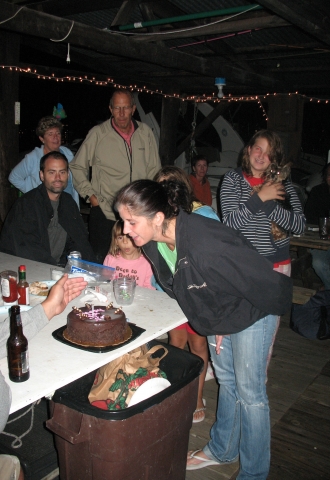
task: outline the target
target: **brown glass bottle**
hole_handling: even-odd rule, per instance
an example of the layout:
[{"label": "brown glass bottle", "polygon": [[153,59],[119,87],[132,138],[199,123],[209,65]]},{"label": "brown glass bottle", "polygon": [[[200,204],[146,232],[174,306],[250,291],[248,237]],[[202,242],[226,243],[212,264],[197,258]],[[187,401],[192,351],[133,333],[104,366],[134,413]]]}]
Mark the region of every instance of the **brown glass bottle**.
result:
[{"label": "brown glass bottle", "polygon": [[29,285],[27,281],[26,280],[26,269],[25,265],[20,265],[19,268],[19,280],[17,285],[18,297],[18,304],[21,305],[28,305],[30,304],[29,293]]},{"label": "brown glass bottle", "polygon": [[11,307],[10,322],[10,335],[7,341],[8,362],[9,374],[10,380],[14,382],[23,382],[29,379],[30,374],[29,367],[28,346],[28,342],[23,333],[20,311],[20,307],[16,305]]}]

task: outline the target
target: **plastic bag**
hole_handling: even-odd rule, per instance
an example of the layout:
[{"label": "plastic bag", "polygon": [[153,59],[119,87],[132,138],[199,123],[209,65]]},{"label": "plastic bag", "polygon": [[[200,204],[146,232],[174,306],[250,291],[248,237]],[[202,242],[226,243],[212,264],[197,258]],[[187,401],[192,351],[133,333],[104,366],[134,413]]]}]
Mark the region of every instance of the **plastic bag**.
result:
[{"label": "plastic bag", "polygon": [[115,272],[114,268],[80,259],[68,256],[68,261],[63,273],[69,273],[69,276],[83,276],[90,286],[97,283],[109,283],[112,279]]},{"label": "plastic bag", "polygon": [[[127,407],[134,393],[143,383],[152,378],[167,378],[166,373],[159,369],[159,362],[167,355],[168,351],[163,345],[155,345],[149,351],[147,345],[143,345],[99,368],[96,374],[94,382],[88,397],[89,400],[92,405],[105,410],[113,411],[122,409]],[[155,358],[152,355],[159,351],[164,351],[162,355]]]}]

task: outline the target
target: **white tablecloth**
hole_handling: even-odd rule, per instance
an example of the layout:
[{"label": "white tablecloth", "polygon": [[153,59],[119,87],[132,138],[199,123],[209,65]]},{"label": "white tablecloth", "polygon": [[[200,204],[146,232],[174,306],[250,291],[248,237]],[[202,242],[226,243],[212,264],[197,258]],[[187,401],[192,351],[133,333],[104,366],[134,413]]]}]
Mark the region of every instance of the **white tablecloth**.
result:
[{"label": "white tablecloth", "polygon": [[[186,322],[186,318],[175,300],[170,299],[165,293],[137,287],[133,305],[123,308],[129,321],[146,330],[140,337],[128,344],[108,353],[94,353],[78,349],[61,343],[52,337],[52,332],[66,324],[66,318],[73,305],[78,306],[83,306],[80,297],[71,302],[63,313],[53,318],[46,327],[37,334],[29,343],[30,369],[30,379],[22,384],[11,382],[8,378],[7,358],[0,359],[0,368],[12,390],[12,399],[11,414],[38,399],[47,396],[57,389],[69,383],[125,353],[153,339]],[[40,263],[0,253],[0,271],[8,269],[17,271],[19,265],[24,264],[27,270],[27,281],[50,280],[50,265]],[[31,304],[41,303],[42,297],[31,297]],[[96,300],[94,305],[106,305]],[[0,321],[4,319],[4,315],[0,315]]]}]

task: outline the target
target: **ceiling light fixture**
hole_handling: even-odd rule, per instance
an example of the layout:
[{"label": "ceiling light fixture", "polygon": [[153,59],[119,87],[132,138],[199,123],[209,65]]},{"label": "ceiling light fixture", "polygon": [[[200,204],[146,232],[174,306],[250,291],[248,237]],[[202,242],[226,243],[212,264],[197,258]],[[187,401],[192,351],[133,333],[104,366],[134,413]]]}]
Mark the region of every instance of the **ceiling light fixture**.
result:
[{"label": "ceiling light fixture", "polygon": [[220,99],[224,97],[223,88],[226,84],[226,79],[223,77],[219,77],[215,78],[215,84],[218,88],[218,95],[217,95]]}]

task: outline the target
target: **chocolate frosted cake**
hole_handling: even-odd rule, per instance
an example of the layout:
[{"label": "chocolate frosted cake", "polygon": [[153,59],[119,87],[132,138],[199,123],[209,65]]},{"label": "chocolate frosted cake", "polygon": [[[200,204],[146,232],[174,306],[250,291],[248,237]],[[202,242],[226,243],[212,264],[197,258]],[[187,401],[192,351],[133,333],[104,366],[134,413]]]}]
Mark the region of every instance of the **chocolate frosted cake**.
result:
[{"label": "chocolate frosted cake", "polygon": [[106,307],[102,306],[94,306],[86,304],[86,306],[81,308],[74,307],[67,317],[67,327],[63,333],[64,338],[73,343],[85,346],[98,347],[103,347],[115,345],[125,342],[131,337],[132,332],[126,320],[124,312],[119,308],[113,308],[112,304]]}]

